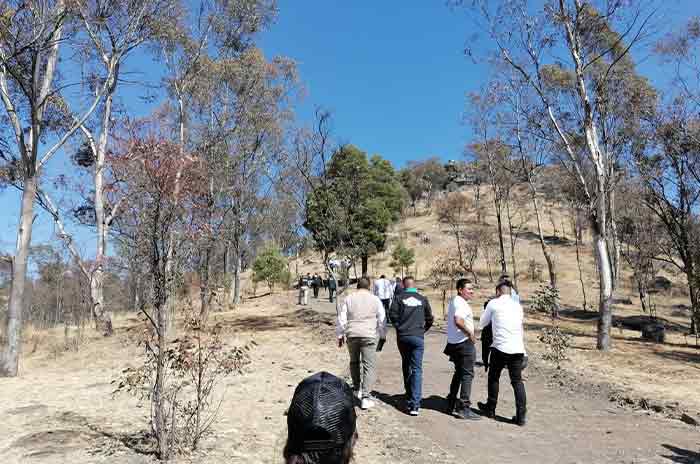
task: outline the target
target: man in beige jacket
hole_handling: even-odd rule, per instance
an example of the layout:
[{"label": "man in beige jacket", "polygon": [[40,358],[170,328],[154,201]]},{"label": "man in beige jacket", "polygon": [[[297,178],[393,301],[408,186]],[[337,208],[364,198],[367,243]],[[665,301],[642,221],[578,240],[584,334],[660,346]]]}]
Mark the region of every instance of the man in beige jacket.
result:
[{"label": "man in beige jacket", "polygon": [[377,344],[379,339],[384,339],[386,335],[386,316],[384,307],[380,299],[370,292],[370,280],[366,277],[362,277],[358,282],[358,291],[346,297],[339,310],[337,317],[336,332],[339,348],[347,343],[350,359],[350,368],[355,394],[361,401],[361,409],[373,408],[374,402],[370,396],[376,376],[375,367]]}]

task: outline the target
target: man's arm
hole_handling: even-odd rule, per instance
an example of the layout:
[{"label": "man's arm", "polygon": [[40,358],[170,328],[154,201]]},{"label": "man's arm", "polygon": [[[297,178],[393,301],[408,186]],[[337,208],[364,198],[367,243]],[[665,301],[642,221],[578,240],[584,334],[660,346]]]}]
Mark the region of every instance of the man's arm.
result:
[{"label": "man's arm", "polygon": [[480,318],[479,327],[481,329],[482,329],[491,323],[492,315],[492,307],[490,302],[486,307]]},{"label": "man's arm", "polygon": [[377,334],[380,339],[386,339],[386,316],[384,307],[381,300],[377,299],[376,303],[377,323]]},{"label": "man's arm", "polygon": [[428,299],[424,297],[425,303],[424,309],[425,321],[425,332],[427,332],[431,327],[433,325],[434,319],[429,301]]},{"label": "man's arm", "polygon": [[464,318],[459,316],[455,315],[454,320],[456,327],[462,332],[474,343],[476,343],[476,337],[474,331],[468,327]]},{"label": "man's arm", "polygon": [[400,303],[399,299],[395,297],[390,307],[388,317],[389,321],[395,325],[400,322],[400,306],[399,308]]},{"label": "man's arm", "polygon": [[344,340],[347,327],[347,298],[340,307],[337,315],[336,328],[336,334],[338,341],[338,346],[342,347]]}]

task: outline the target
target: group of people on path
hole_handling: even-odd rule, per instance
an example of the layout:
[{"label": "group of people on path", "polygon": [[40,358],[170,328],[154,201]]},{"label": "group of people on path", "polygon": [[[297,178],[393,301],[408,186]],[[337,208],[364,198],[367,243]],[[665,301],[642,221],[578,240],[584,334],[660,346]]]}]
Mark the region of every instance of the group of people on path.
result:
[{"label": "group of people on path", "polygon": [[[383,348],[389,323],[395,327],[398,348],[401,358],[407,411],[412,416],[419,416],[422,391],[422,365],[425,348],[424,337],[434,322],[429,300],[417,291],[413,277],[405,277],[399,286],[381,276],[372,288],[368,277],[359,278],[358,290],[345,298],[337,314],[336,331],[338,347],[346,345],[349,353],[352,387],[343,380],[327,372],[320,372],[305,379],[297,386],[287,414],[288,434],[284,457],[287,464],[347,464],[351,462],[357,437],[355,402],[359,398],[361,409],[373,407],[372,388],[376,379],[376,353]],[[517,410],[512,422],[521,426],[526,425],[526,394],[521,372],[528,363],[524,346],[523,311],[510,279],[504,274],[497,283],[495,297],[487,301],[479,322],[484,364],[488,374],[488,394],[486,403],[478,403],[481,416],[471,409],[471,388],[474,375],[477,339],[470,302],[474,293],[469,279],[459,279],[456,284],[457,295],[450,300],[447,317],[447,341],[443,351],[455,366],[446,401],[446,413],[462,419],[478,420],[483,416],[495,418],[501,372],[507,367],[515,396]]]},{"label": "group of people on path", "polygon": [[320,274],[313,273],[313,277],[309,272],[299,278],[298,286],[299,290],[299,299],[298,304],[303,305],[308,305],[308,300],[309,290],[311,290],[315,299],[319,298],[320,289],[322,288],[327,289],[329,301],[333,303],[337,288],[337,283],[335,279],[329,278],[322,278]]},{"label": "group of people on path", "polygon": [[[398,292],[391,288],[391,282],[383,276],[376,280],[371,293],[369,278],[363,277],[358,281],[358,291],[346,297],[338,312],[336,330],[339,348],[347,344],[350,358],[350,368],[354,391],[363,409],[371,408],[375,403],[371,393],[376,377],[376,353],[382,349],[389,324],[395,326],[397,347],[401,356],[406,408],[411,416],[419,416],[422,396],[423,357],[425,350],[424,337],[433,324],[434,318],[428,298],[418,292],[413,277],[405,277]],[[495,289],[496,295],[486,303],[478,325],[481,330],[484,365],[488,374],[488,396],[486,402],[477,404],[481,414],[477,414],[471,408],[471,386],[473,382],[477,340],[472,310],[469,303],[474,294],[471,282],[463,277],[456,282],[457,295],[450,300],[447,317],[447,338],[444,353],[454,365],[454,371],[446,398],[446,412],[462,419],[479,420],[482,416],[494,417],[499,393],[499,381],[502,371],[507,368],[516,399],[516,414],[512,420],[519,425],[526,425],[526,396],[522,373],[526,361],[523,327],[523,311],[510,279],[504,275],[499,279]]]}]

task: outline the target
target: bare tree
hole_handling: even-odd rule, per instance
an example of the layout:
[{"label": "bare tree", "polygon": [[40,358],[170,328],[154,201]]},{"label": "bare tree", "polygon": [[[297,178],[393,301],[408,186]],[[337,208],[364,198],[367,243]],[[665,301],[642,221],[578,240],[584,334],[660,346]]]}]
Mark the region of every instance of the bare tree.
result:
[{"label": "bare tree", "polygon": [[470,202],[466,196],[460,192],[452,192],[437,205],[438,215],[438,220],[448,226],[450,235],[455,239],[455,253],[450,253],[455,256],[463,272],[470,273],[474,279],[474,283],[478,285],[478,276],[475,271],[474,266],[479,253],[481,241],[484,236],[484,232],[479,228],[475,228],[467,230],[468,217],[472,210]]},{"label": "bare tree", "polygon": [[[630,122],[647,108],[644,102],[627,98],[631,93],[637,97],[644,93],[645,80],[637,79],[629,54],[630,48],[644,38],[654,12],[637,3],[601,1],[564,0],[552,1],[544,9],[527,0],[508,0],[500,2],[474,1],[474,7],[496,49],[499,61],[517,73],[539,98],[545,128],[549,138],[562,155],[561,159],[584,194],[593,232],[593,242],[600,284],[597,348],[608,351],[611,343],[612,311],[611,302],[616,280],[619,252],[614,215],[614,195],[617,178],[617,161],[629,145],[619,130],[620,114],[626,114],[625,122]],[[567,56],[560,54],[563,37]],[[619,91],[633,86],[634,91],[623,93]]]},{"label": "bare tree", "polygon": [[[42,171],[46,164],[94,111],[108,88],[106,82],[92,82],[96,89],[94,97],[78,111],[72,113],[66,106],[60,92],[71,84],[56,86],[61,46],[73,37],[68,34],[72,3],[61,0],[40,3],[11,0],[0,5],[0,12],[4,18],[0,28],[0,98],[7,117],[9,127],[0,127],[12,147],[1,155],[11,168],[14,184],[22,190],[20,215],[12,273],[13,282],[8,310],[7,327],[7,341],[0,365],[0,376],[16,376],[18,372],[19,352],[28,258],[34,215],[34,206]],[[52,143],[44,144],[50,134]]]}]

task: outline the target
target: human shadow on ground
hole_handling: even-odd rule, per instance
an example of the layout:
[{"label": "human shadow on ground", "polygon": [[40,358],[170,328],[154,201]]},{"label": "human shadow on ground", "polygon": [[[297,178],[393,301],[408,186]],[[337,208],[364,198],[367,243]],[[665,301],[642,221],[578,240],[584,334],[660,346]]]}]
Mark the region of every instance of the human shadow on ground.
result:
[{"label": "human shadow on ground", "polygon": [[[378,400],[388,405],[393,407],[398,411],[404,414],[408,415],[409,412],[406,406],[405,398],[405,394],[395,394],[393,395],[375,391],[373,394]],[[438,412],[450,417],[455,417],[451,414],[447,413],[447,400],[443,397],[436,395],[432,395],[421,400],[421,410],[430,410]],[[496,416],[495,420],[499,422],[511,424],[513,423],[511,419],[500,416]],[[484,417],[484,414],[476,408],[471,408],[474,412]]]},{"label": "human shadow on ground", "polygon": [[698,452],[685,449],[681,448],[668,444],[662,444],[662,446],[674,454],[672,455],[661,455],[661,457],[665,458],[675,463],[684,464],[696,464],[700,463],[700,453]]},{"label": "human shadow on ground", "polygon": [[261,316],[250,316],[236,319],[229,321],[221,321],[222,327],[238,330],[271,331],[297,327],[300,324],[294,324],[287,315],[277,316],[270,316],[265,315]]}]

